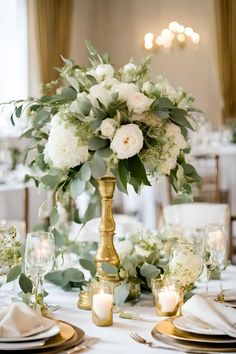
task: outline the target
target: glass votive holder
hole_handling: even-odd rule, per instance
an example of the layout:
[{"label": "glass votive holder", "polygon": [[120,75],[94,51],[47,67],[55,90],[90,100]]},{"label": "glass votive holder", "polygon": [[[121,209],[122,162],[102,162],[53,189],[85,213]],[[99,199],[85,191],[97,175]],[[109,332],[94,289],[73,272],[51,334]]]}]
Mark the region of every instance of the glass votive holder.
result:
[{"label": "glass votive holder", "polygon": [[91,283],[90,289],[91,299],[92,315],[92,319],[95,325],[103,327],[104,326],[111,326],[113,323],[113,286],[111,283],[107,282],[99,281],[101,282],[97,282]]},{"label": "glass votive holder", "polygon": [[169,317],[170,316],[179,315],[181,311],[181,307],[183,302],[183,289],[182,285],[178,282],[177,283],[171,282],[163,282],[162,278],[161,280],[160,280],[156,279],[153,283],[153,292],[155,299],[156,312],[158,316],[165,316]]}]

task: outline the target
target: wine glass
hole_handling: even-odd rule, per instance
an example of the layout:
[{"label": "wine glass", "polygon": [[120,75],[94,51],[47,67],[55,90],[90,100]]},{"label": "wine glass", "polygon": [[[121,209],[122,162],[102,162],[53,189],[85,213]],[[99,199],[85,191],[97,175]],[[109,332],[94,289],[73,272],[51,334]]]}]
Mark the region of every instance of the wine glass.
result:
[{"label": "wine glass", "polygon": [[26,274],[30,274],[35,281],[35,286],[36,302],[43,304],[44,300],[44,285],[43,287],[44,279],[44,275],[48,273],[53,267],[54,262],[55,258],[55,246],[53,234],[49,232],[33,232],[27,234],[25,252],[25,270]]},{"label": "wine glass", "polygon": [[171,280],[177,281],[183,285],[186,290],[190,287],[196,282],[200,275],[202,271],[204,263],[203,260],[201,243],[192,241],[179,240],[172,246],[169,262],[169,275]]},{"label": "wine glass", "polygon": [[207,288],[206,290],[208,295],[208,286],[209,276],[210,270],[213,270],[217,266],[219,270],[219,277],[220,293],[218,294],[216,299],[219,301],[224,301],[224,294],[222,285],[221,274],[221,269],[225,259],[227,247],[226,235],[225,230],[225,226],[220,224],[208,224],[206,227],[205,248],[207,253],[209,253],[209,258],[207,261]]}]

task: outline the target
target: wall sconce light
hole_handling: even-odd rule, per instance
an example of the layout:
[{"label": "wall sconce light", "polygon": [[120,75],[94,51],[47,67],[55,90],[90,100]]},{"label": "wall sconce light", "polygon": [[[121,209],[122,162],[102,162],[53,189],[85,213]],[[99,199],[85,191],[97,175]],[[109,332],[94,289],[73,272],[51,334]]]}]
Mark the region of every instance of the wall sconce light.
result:
[{"label": "wall sconce light", "polygon": [[189,41],[193,42],[194,44],[198,44],[200,40],[200,36],[196,31],[195,33],[191,27],[185,27],[177,22],[173,21],[169,23],[168,28],[164,28],[159,35],[155,37],[154,33],[149,32],[145,34],[144,39],[144,45],[145,49],[150,50],[156,47],[162,47],[169,48],[175,45],[182,47]]}]

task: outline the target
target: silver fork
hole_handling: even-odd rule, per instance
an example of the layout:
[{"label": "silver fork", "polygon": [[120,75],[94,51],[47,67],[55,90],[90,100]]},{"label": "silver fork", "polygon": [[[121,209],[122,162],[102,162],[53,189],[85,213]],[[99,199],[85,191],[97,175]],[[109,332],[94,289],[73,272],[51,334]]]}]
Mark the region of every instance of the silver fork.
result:
[{"label": "silver fork", "polygon": [[62,354],[75,354],[83,350],[85,350],[89,348],[93,345],[97,343],[99,340],[100,339],[96,337],[92,337],[88,339],[85,339],[83,342],[76,346],[68,350],[62,352]]}]

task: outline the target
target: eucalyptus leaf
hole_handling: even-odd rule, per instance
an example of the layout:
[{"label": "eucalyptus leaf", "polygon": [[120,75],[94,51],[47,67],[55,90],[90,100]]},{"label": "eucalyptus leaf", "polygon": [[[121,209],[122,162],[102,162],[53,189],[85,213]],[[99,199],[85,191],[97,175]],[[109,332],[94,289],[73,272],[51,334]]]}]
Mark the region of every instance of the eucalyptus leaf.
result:
[{"label": "eucalyptus leaf", "polygon": [[107,262],[103,262],[102,265],[102,269],[105,273],[110,274],[112,274],[117,275],[118,273],[118,268],[112,264]]},{"label": "eucalyptus leaf", "polygon": [[34,127],[39,124],[41,125],[46,123],[49,122],[50,122],[50,113],[44,109],[40,109],[34,118],[33,123],[33,125]]},{"label": "eucalyptus leaf", "polygon": [[127,283],[123,282],[119,286],[115,288],[114,293],[114,301],[116,306],[120,306],[124,304],[125,301],[128,297],[129,293],[129,287]]},{"label": "eucalyptus leaf", "polygon": [[155,266],[151,264],[143,264],[141,268],[140,267],[140,271],[141,275],[147,278],[150,277],[156,277],[159,273],[160,272],[158,268]]},{"label": "eucalyptus leaf", "polygon": [[49,273],[45,275],[45,279],[54,284],[59,286],[63,287],[67,284],[67,280],[65,280],[62,276],[63,271],[59,270],[55,271]]},{"label": "eucalyptus leaf", "polygon": [[79,176],[80,180],[85,182],[89,181],[89,180],[91,176],[91,171],[90,167],[89,162],[85,162],[80,169],[78,173],[78,178]]},{"label": "eucalyptus leaf", "polygon": [[74,179],[73,179],[70,185],[70,191],[73,198],[75,199],[85,191],[85,185],[86,185],[84,181],[83,181],[78,177]]},{"label": "eucalyptus leaf", "polygon": [[121,182],[125,191],[127,192],[127,184],[129,180],[129,170],[127,169],[125,164],[123,160],[119,160],[118,165],[118,171],[120,179]]},{"label": "eucalyptus leaf", "polygon": [[96,275],[96,267],[95,262],[88,259],[80,259],[79,262],[82,267],[90,272],[91,275],[94,276]]},{"label": "eucalyptus leaf", "polygon": [[15,280],[16,279],[17,279],[21,272],[21,266],[19,265],[15,265],[15,266],[11,268],[7,275],[7,279],[6,282],[10,282]]},{"label": "eucalyptus leaf", "polygon": [[15,112],[15,116],[18,118],[20,118],[22,111],[23,106],[21,105],[18,107],[17,108]]},{"label": "eucalyptus leaf", "polygon": [[96,152],[98,155],[104,158],[107,158],[111,156],[113,152],[112,151],[109,147],[105,147],[105,148],[98,149]]},{"label": "eucalyptus leaf", "polygon": [[20,287],[25,294],[30,293],[32,293],[33,288],[33,284],[31,280],[23,273],[20,274],[19,283]]},{"label": "eucalyptus leaf", "polygon": [[84,276],[83,271],[82,273],[79,269],[73,268],[67,268],[62,274],[63,279],[67,282],[79,282],[84,280]]},{"label": "eucalyptus leaf", "polygon": [[97,205],[98,204],[94,202],[90,202],[87,208],[83,218],[83,222],[84,224],[95,217],[96,215]]},{"label": "eucalyptus leaf", "polygon": [[146,171],[143,165],[143,164],[139,158],[138,155],[135,155],[127,160],[128,166],[131,176],[132,177],[136,178],[136,179],[141,181],[144,185],[150,186],[151,185],[147,178]]},{"label": "eucalyptus leaf", "polygon": [[19,137],[22,138],[31,138],[32,136],[32,134],[35,128],[31,128],[27,130]]},{"label": "eucalyptus leaf", "polygon": [[61,233],[55,228],[54,227],[53,232],[54,238],[56,247],[59,248],[63,247],[65,244],[65,238],[62,233]]},{"label": "eucalyptus leaf", "polygon": [[61,174],[56,175],[52,175],[48,174],[49,175],[45,175],[41,178],[41,182],[45,185],[48,186],[53,189],[58,185],[61,180],[62,176]]},{"label": "eucalyptus leaf", "polygon": [[90,161],[91,173],[92,175],[95,179],[100,178],[106,175],[107,167],[106,163],[102,157],[97,153],[95,153],[91,162]]},{"label": "eucalyptus leaf", "polygon": [[172,109],[170,114],[169,119],[178,125],[181,126],[188,128],[192,130],[193,130],[192,126],[191,125],[186,117],[187,114],[185,110],[177,108],[173,108],[175,109]]},{"label": "eucalyptus leaf", "polygon": [[108,147],[109,141],[108,139],[104,139],[97,137],[93,137],[89,139],[88,144],[89,150],[93,151],[97,151],[96,150],[106,147],[107,145]]},{"label": "eucalyptus leaf", "polygon": [[50,214],[50,225],[55,225],[59,218],[58,212],[56,207],[53,207]]},{"label": "eucalyptus leaf", "polygon": [[80,110],[85,116],[89,115],[90,111],[92,106],[89,100],[87,99],[89,98],[84,97],[81,99],[79,99],[78,104],[78,106]]}]

